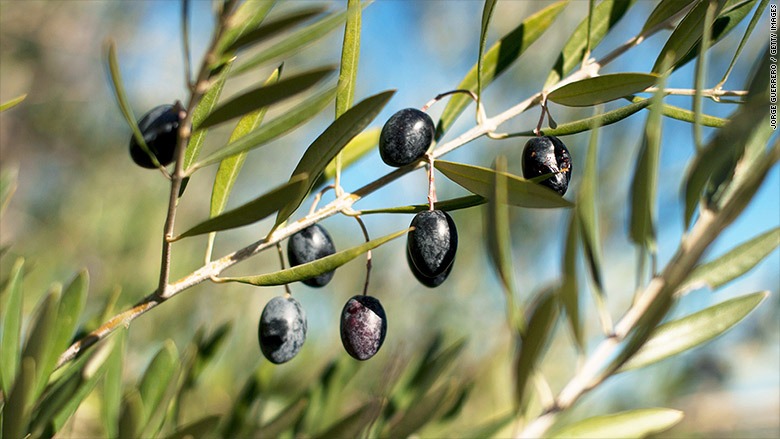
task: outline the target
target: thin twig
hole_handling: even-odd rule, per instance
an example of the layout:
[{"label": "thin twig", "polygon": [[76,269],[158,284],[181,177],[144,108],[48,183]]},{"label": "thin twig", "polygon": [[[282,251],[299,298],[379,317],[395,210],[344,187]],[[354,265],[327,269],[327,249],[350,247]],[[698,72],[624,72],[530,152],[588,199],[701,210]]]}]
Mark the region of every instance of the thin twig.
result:
[{"label": "thin twig", "polygon": [[[367,295],[372,265],[372,253],[369,249],[366,254],[366,275],[363,292],[363,296]],[[364,235],[365,241],[367,242],[371,241],[367,229],[360,216],[353,216],[359,224]]]},{"label": "thin twig", "polygon": [[[277,241],[276,245],[280,262],[281,269],[284,270],[285,266],[284,257],[281,244]],[[285,291],[287,296],[291,296],[291,291],[289,285],[290,284],[284,284]]]}]

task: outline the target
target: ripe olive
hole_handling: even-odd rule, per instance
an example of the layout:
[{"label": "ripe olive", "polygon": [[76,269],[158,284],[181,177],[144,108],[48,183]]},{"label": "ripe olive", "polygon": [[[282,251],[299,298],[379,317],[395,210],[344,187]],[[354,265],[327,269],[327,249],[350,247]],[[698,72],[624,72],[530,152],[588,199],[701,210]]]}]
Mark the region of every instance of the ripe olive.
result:
[{"label": "ripe olive", "polygon": [[541,175],[553,173],[551,177],[539,183],[554,190],[561,195],[565,194],[571,177],[572,165],[570,153],[561,140],[551,135],[531,138],[525,145],[522,156],[522,167],[523,175],[527,180]]},{"label": "ripe olive", "polygon": [[[144,115],[138,123],[139,128],[148,147],[161,165],[166,166],[173,161],[175,148],[178,141],[178,131],[180,123],[180,105],[161,105],[154,108]],[[129,147],[131,157],[137,165],[152,169],[156,167],[149,156],[136,141],[134,136],[131,136]]]},{"label": "ripe olive", "polygon": [[431,288],[437,287],[443,283],[449,275],[452,270],[452,267],[455,265],[454,262],[450,264],[448,268],[441,274],[433,278],[425,276],[419,272],[412,261],[408,250],[407,248],[406,254],[407,262],[409,266],[412,273],[419,282],[425,286]]},{"label": "ripe olive", "polygon": [[431,145],[435,131],[434,124],[430,116],[426,113],[413,108],[408,108],[399,111],[390,117],[383,127],[380,136],[379,144],[380,156],[387,165],[395,167],[404,166],[417,160],[423,156]]},{"label": "ripe olive", "polygon": [[410,225],[416,229],[408,233],[407,244],[408,259],[413,272],[429,278],[436,278],[446,273],[451,266],[455,258],[458,240],[456,226],[449,214],[440,210],[430,210],[417,213]]},{"label": "ripe olive", "polygon": [[344,348],[351,356],[358,360],[367,360],[377,353],[384,341],[387,329],[387,321],[385,312],[379,300],[371,296],[355,295],[346,303],[342,311],[340,329],[341,337]]},{"label": "ripe olive", "polygon": [[[295,266],[307,263],[331,255],[335,253],[335,247],[329,234],[323,227],[318,224],[314,224],[296,233],[289,238],[287,247],[289,264]],[[312,287],[321,287],[326,285],[333,277],[335,271],[332,271],[301,281],[305,284]]]},{"label": "ripe olive", "polygon": [[305,341],[307,330],[307,322],[305,313],[299,302],[291,297],[284,297],[278,296],[268,302],[261,315],[258,329],[259,343],[264,356],[273,363],[280,364],[289,361],[299,352]]}]

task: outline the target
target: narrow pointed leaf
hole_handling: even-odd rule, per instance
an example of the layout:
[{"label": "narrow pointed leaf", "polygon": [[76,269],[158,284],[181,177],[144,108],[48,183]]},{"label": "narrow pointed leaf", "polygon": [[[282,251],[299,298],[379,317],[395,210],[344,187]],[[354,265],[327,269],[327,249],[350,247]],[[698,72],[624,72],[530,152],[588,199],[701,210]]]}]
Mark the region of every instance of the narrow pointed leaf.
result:
[{"label": "narrow pointed leaf", "polygon": [[33,397],[36,398],[41,394],[55,363],[50,361],[50,357],[59,355],[52,350],[55,337],[58,301],[61,289],[60,285],[54,285],[38,308],[35,323],[31,326],[21,358],[29,357],[35,359],[36,381]]},{"label": "narrow pointed leaf", "polygon": [[9,100],[0,104],[0,112],[1,112],[5,111],[17,105],[23,101],[27,96],[27,94],[24,94]]},{"label": "narrow pointed leaf", "polygon": [[510,424],[516,417],[515,413],[510,413],[484,422],[468,429],[465,433],[460,428],[450,436],[452,437],[459,436],[466,438],[490,438],[494,437]]},{"label": "narrow pointed leaf", "polygon": [[278,437],[295,423],[299,418],[304,409],[305,409],[310,401],[306,398],[302,397],[284,408],[279,414],[256,431],[255,437],[264,438],[269,438]]},{"label": "narrow pointed leaf", "polygon": [[114,335],[115,341],[110,355],[107,360],[106,367],[105,378],[103,382],[103,393],[101,399],[101,416],[106,437],[116,437],[118,433],[117,428],[119,422],[122,393],[122,372],[125,356],[127,333],[126,329],[122,328]]},{"label": "narrow pointed leaf", "polygon": [[219,282],[237,282],[261,286],[270,286],[281,285],[307,279],[333,270],[366,252],[402,235],[406,234],[410,230],[406,229],[401,231],[372,240],[366,243],[305,264],[275,272],[256,276],[219,278]]},{"label": "narrow pointed leaf", "polygon": [[5,297],[4,308],[2,312],[2,329],[0,341],[0,378],[2,382],[2,390],[4,395],[10,395],[20,365],[22,312],[23,300],[22,285],[24,258],[18,258],[11,269],[3,295]]},{"label": "narrow pointed leaf", "polygon": [[[548,127],[540,130],[540,135],[544,135],[565,136],[591,130],[597,126],[603,126],[612,124],[627,118],[632,115],[649,106],[652,101],[648,99],[644,99],[617,109],[576,121],[558,124],[555,128]],[[531,137],[537,135],[531,130],[509,135],[515,137]]]},{"label": "narrow pointed leaf", "polygon": [[203,121],[200,125],[201,129],[222,123],[237,117],[245,115],[293,96],[313,86],[332,73],[335,69],[331,67],[325,67],[302,73],[279,81],[275,83],[256,88],[231,99],[212,111]]},{"label": "narrow pointed leaf", "polygon": [[[232,74],[236,75],[244,73],[268,61],[283,57],[298,51],[305,46],[321,38],[337,28],[346,20],[348,13],[346,10],[341,12],[331,14],[319,20],[313,24],[298,31],[259,53],[251,57],[233,70]],[[363,3],[364,8],[368,3]]]},{"label": "narrow pointed leaf", "polygon": [[575,341],[580,349],[584,348],[583,328],[580,322],[579,292],[577,280],[577,257],[580,239],[580,224],[576,212],[573,212],[569,221],[566,238],[564,251],[561,264],[563,273],[561,286],[558,291],[561,303],[566,312],[566,315]]},{"label": "narrow pointed leaf", "polygon": [[409,384],[409,388],[413,390],[415,395],[420,397],[426,393],[453,365],[466,347],[467,341],[465,336],[456,340],[445,348],[439,351],[438,346],[437,339],[434,340],[425,357],[414,374]]},{"label": "narrow pointed leaf", "polygon": [[178,353],[175,344],[169,339],[157,353],[145,371],[143,376],[139,385],[139,393],[143,402],[144,411],[141,425],[145,424],[156,410],[162,399],[167,386],[174,375],[178,362]]},{"label": "narrow pointed leaf", "polygon": [[348,0],[348,9],[342,48],[339,79],[340,90],[336,97],[336,119],[344,113],[352,106],[354,98],[358,65],[360,50],[361,28],[361,16],[362,8],[359,0]]},{"label": "narrow pointed leaf", "polygon": [[127,98],[116,54],[116,42],[109,40],[107,43],[107,53],[109,72],[111,78],[116,99],[119,107],[133,133],[134,138],[138,144],[149,156],[152,162],[157,167],[161,166],[155,155],[151,153],[137,124],[137,122]]},{"label": "narrow pointed leaf", "polygon": [[706,286],[713,290],[739,277],[750,270],[780,245],[780,226],[762,234],[734,248],[727,253],[710,262],[697,266],[690,274],[680,289],[681,291]]},{"label": "narrow pointed leaf", "polygon": [[641,35],[660,25],[674,16],[696,1],[697,0],[661,0],[656,6],[644,24],[639,34]]},{"label": "narrow pointed leaf", "polygon": [[632,180],[631,193],[630,236],[635,243],[654,252],[656,244],[655,211],[659,162],[661,143],[661,108],[664,96],[662,91],[665,81],[661,80],[659,84],[659,91],[654,94],[652,106],[645,127],[645,133]]},{"label": "narrow pointed leaf", "polygon": [[305,189],[308,182],[307,173],[294,176],[289,182],[279,186],[247,203],[241,206],[223,213],[198,224],[175,238],[175,240],[206,233],[230,229],[245,226],[261,220],[288,204],[289,200]]},{"label": "narrow pointed leaf", "polygon": [[[447,211],[452,211],[481,205],[487,202],[487,198],[477,195],[470,195],[448,200],[437,201],[435,205],[436,209]],[[361,215],[386,213],[395,214],[415,214],[429,209],[429,204],[422,204],[390,208],[365,210],[359,211]]]},{"label": "narrow pointed leaf", "polygon": [[133,389],[124,397],[121,410],[118,427],[118,439],[137,439],[144,422],[144,407],[142,397],[137,389]]},{"label": "narrow pointed leaf", "polygon": [[602,437],[617,437],[629,439],[638,438],[643,438],[650,435],[662,432],[670,428],[681,420],[683,416],[683,412],[677,410],[662,408],[646,408],[627,411],[606,415],[591,417],[566,426],[552,433],[550,439],[580,439]]},{"label": "narrow pointed leaf", "polygon": [[346,145],[350,140],[363,131],[382,109],[396,91],[390,90],[368,97],[347,111],[330,125],[309,147],[303,155],[292,174],[291,179],[296,175],[307,174],[307,186],[295,195],[286,206],[279,211],[276,220],[276,226],[287,220],[303,201],[317,179],[322,173],[326,167]]},{"label": "narrow pointed leaf", "polygon": [[643,367],[673,356],[706,342],[720,335],[735,325],[760,304],[770,294],[765,291],[735,298],[677,320],[662,324],[652,331],[650,337],[638,351],[622,366],[621,371]]},{"label": "narrow pointed leaf", "polygon": [[[663,104],[662,113],[663,116],[679,120],[692,123],[694,122],[694,114],[692,111],[673,106],[668,104]],[[701,124],[705,126],[718,128],[725,126],[728,120],[704,114],[701,114]],[[635,97],[626,98],[632,102],[637,103],[645,101],[652,101],[649,99],[633,96]]]},{"label": "narrow pointed leaf", "polygon": [[259,147],[279,137],[312,118],[326,107],[335,97],[338,88],[334,87],[316,95],[299,104],[282,115],[262,125],[241,138],[231,142],[192,165],[190,170],[195,170],[211,164],[216,163],[227,157]]},{"label": "narrow pointed leaf", "polygon": [[362,430],[372,422],[372,414],[378,414],[378,401],[369,401],[358,408],[337,422],[331,427],[319,435],[314,436],[319,439],[338,438],[355,438],[360,437]]},{"label": "narrow pointed leaf", "polygon": [[[588,32],[588,17],[582,20],[566,42],[559,55],[553,68],[545,82],[544,89],[548,89],[557,83],[581,62],[588,44],[587,38]],[[590,19],[591,23],[590,42],[589,46],[591,50],[595,49],[605,36],[624,15],[636,0],[604,0],[595,7]]]},{"label": "narrow pointed leaf", "polygon": [[590,106],[614,100],[640,92],[654,85],[658,79],[658,75],[638,73],[617,73],[602,75],[573,82],[556,89],[548,95],[548,99],[561,105],[574,106]]},{"label": "narrow pointed leaf", "polygon": [[490,21],[494,12],[497,1],[495,0],[485,0],[482,13],[481,28],[479,42],[477,70],[477,88],[476,93],[479,100],[481,101],[482,83],[482,79],[484,68],[484,55],[485,47]]},{"label": "narrow pointed leaf", "polygon": [[707,51],[710,45],[710,32],[707,31],[712,25],[716,11],[717,3],[713,1],[710,1],[706,10],[703,28],[704,30],[701,37],[695,65],[693,106],[694,118],[693,130],[694,144],[697,151],[702,147],[702,131],[701,127],[702,111],[702,91],[705,85],[705,80],[707,76],[708,62]]},{"label": "narrow pointed leaf", "polygon": [[744,34],[736,51],[735,51],[730,64],[720,83],[721,84],[725,83],[736,63],[736,62],[752,32],[757,24],[768,4],[768,0],[761,0]]},{"label": "narrow pointed leaf", "polygon": [[55,327],[56,327],[53,343],[51,348],[53,353],[49,358],[49,363],[48,367],[52,368],[58,359],[57,355],[65,350],[68,346],[73,336],[82,313],[86,304],[89,281],[89,276],[86,270],[81,270],[65,289],[60,300]]},{"label": "narrow pointed leaf", "polygon": [[[532,208],[544,208],[573,207],[572,203],[563,198],[556,192],[546,187],[514,175],[508,173],[504,173],[507,180],[507,186],[508,190],[507,203],[516,206]],[[489,199],[494,196],[495,171],[487,168],[444,161],[437,159],[434,163],[435,167],[449,178],[471,192]]]},{"label": "narrow pointed leaf", "polygon": [[[216,173],[212,191],[210,207],[210,217],[215,217],[223,212],[235,182],[246,158],[247,153],[243,152],[226,158],[221,161],[219,165]],[[232,142],[244,136],[256,128],[261,124],[268,107],[257,110],[246,115],[239,121],[228,142]],[[278,80],[282,70],[283,65],[280,65],[265,82],[266,85],[273,83]],[[215,236],[214,234],[210,234],[209,239],[209,257]]]},{"label": "narrow pointed leaf", "polygon": [[585,257],[595,288],[595,293],[603,297],[604,293],[604,288],[601,271],[601,247],[599,235],[599,220],[597,207],[598,203],[598,163],[597,156],[599,127],[597,126],[592,129],[580,190],[577,196],[577,206],[576,211],[580,221],[580,230]]},{"label": "narrow pointed leaf", "polygon": [[[365,130],[353,138],[341,151],[342,170],[349,167],[367,154],[375,150],[378,144],[381,128],[372,128]],[[335,176],[336,172],[336,163],[334,159],[328,164],[323,172],[314,184],[313,188],[319,188]]]},{"label": "narrow pointed leaf", "polygon": [[216,53],[232,53],[231,46],[238,40],[258,28],[271,8],[276,2],[276,0],[257,0],[243,2],[232,15],[227,22],[227,27],[219,41],[216,47]]},{"label": "narrow pointed leaf", "polygon": [[3,415],[2,436],[5,438],[22,438],[26,436],[30,420],[31,411],[34,400],[34,391],[37,373],[34,359],[30,357],[24,357],[22,361],[19,373],[3,407]]},{"label": "narrow pointed leaf", "polygon": [[[189,140],[185,150],[183,165],[183,169],[187,170],[198,157],[208,132],[208,129],[199,129],[202,122],[213,110],[216,106],[225,84],[229,72],[232,65],[232,61],[227,63],[224,69],[214,81],[213,85],[209,88],[193,111],[192,121],[194,130]],[[180,191],[180,197],[185,188],[187,179],[182,182],[182,188]]]},{"label": "narrow pointed leaf", "polygon": [[202,438],[213,437],[212,433],[218,425],[220,420],[219,416],[214,415],[205,417],[186,425],[180,427],[175,431],[166,437],[166,439],[198,439]]},{"label": "narrow pointed leaf", "polygon": [[292,28],[309,19],[326,11],[326,8],[321,6],[314,6],[297,10],[262,24],[254,29],[246,32],[227,47],[224,51],[230,53],[250,45],[256,44]]},{"label": "narrow pointed leaf", "polygon": [[0,173],[0,217],[8,206],[12,197],[16,190],[17,186],[18,169],[3,169]]},{"label": "narrow pointed leaf", "polygon": [[527,392],[526,388],[535,368],[539,358],[549,340],[559,313],[558,303],[552,290],[548,289],[538,295],[533,306],[529,310],[528,322],[526,332],[520,335],[520,340],[515,365],[515,395],[518,406],[522,403]]},{"label": "narrow pointed leaf", "polygon": [[451,380],[440,385],[415,402],[394,422],[388,425],[388,427],[381,437],[404,438],[408,437],[433,420],[437,419],[441,415],[454,403],[458,393],[457,387]]},{"label": "narrow pointed leaf", "polygon": [[[516,60],[524,53],[526,49],[544,33],[563,9],[568,5],[569,0],[562,0],[551,5],[524,20],[520,25],[505,35],[497,42],[487,50],[482,58],[481,88],[484,90],[492,81],[500,75]],[[468,96],[458,94],[451,97],[441,116],[436,129],[436,138],[440,139],[451,126],[455,120],[472,101]],[[479,67],[476,63],[469,71],[456,89],[466,89],[476,93],[478,85],[478,77],[477,72]]]},{"label": "narrow pointed leaf", "polygon": [[506,306],[510,320],[509,324],[515,326],[514,315],[516,309],[515,300],[516,294],[515,289],[514,266],[512,261],[511,244],[512,240],[510,226],[509,209],[507,203],[508,194],[506,173],[507,165],[506,156],[500,156],[495,159],[494,188],[494,193],[484,211],[483,219],[488,253],[493,267],[496,271],[503,287],[507,302]]},{"label": "narrow pointed leaf", "polygon": [[706,11],[709,3],[708,1],[701,1],[688,12],[669,37],[666,43],[657,57],[654,65],[652,71],[656,73],[662,73],[662,63],[668,55],[673,55],[670,65],[674,65],[688,53],[696,44],[701,38],[704,28]]}]

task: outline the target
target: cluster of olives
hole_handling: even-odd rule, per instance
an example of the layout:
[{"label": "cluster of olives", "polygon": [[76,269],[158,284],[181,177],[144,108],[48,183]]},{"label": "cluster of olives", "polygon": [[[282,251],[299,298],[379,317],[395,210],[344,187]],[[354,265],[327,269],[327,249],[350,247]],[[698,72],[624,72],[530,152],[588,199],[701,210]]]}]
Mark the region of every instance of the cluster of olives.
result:
[{"label": "cluster of olives", "polygon": [[[457,228],[447,211],[433,209],[416,213],[411,223],[413,229],[407,235],[406,258],[411,272],[420,283],[432,289],[441,285],[452,271],[458,243]],[[288,294],[271,299],[262,311],[258,331],[260,347],[265,357],[275,364],[287,362],[299,352],[305,342],[307,331],[306,314],[299,302]],[[408,107],[392,115],[382,129],[379,144],[380,157],[388,166],[399,167],[413,163],[423,158],[431,146],[435,131],[432,119],[423,111]],[[379,300],[369,295],[355,295],[348,300],[341,313],[340,330],[343,346],[350,355],[359,360],[365,360],[375,355],[383,343],[387,330],[386,314]],[[548,175],[540,183],[563,195],[567,190],[572,170],[571,157],[565,145],[555,136],[548,135],[531,138],[525,145],[522,156],[522,169],[525,179]],[[161,165],[166,166],[172,162],[178,137],[181,109],[179,104],[158,106],[145,114],[138,124],[148,147]],[[335,253],[335,247],[329,234],[321,225],[314,224],[294,234],[289,238],[287,248],[288,260],[291,266],[308,263]],[[155,168],[150,157],[137,143],[134,137],[130,141],[130,156],[139,165],[146,168]],[[302,281],[306,285],[317,288],[325,286],[335,274],[331,271]]]}]

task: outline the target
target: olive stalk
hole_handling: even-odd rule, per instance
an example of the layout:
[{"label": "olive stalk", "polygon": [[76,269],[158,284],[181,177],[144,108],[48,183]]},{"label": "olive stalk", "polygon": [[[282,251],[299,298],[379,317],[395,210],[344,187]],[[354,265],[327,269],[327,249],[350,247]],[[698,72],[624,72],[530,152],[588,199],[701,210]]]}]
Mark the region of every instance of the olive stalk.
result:
[{"label": "olive stalk", "polygon": [[[122,326],[128,327],[133,320],[174,296],[204,281],[215,278],[226,269],[262,251],[272,247],[284,239],[324,219],[339,213],[352,216],[357,213],[351,208],[356,202],[413,170],[424,167],[428,162],[422,159],[396,169],[352,192],[342,194],[325,206],[292,223],[277,228],[264,238],[213,261],[208,262],[188,275],[169,285],[171,247],[178,196],[184,174],[182,169],[184,150],[184,145],[189,137],[193,109],[207,89],[209,67],[220,35],[237,0],[231,0],[222,12],[214,38],[205,56],[187,108],[186,116],[180,127],[179,140],[177,144],[175,172],[172,178],[168,212],[164,230],[161,273],[158,288],[131,308],[116,315],[81,339],[75,342],[59,356],[56,367],[60,367]],[[455,138],[435,148],[430,154],[434,160],[484,135],[490,136],[500,125],[542,102],[543,92],[540,91],[494,117],[480,116],[481,122]],[[568,83],[594,76],[598,73],[598,69],[639,44],[644,38],[635,37],[608,54],[602,59],[574,72],[554,85],[550,91]],[[645,33],[645,37],[664,28],[665,24],[672,21],[674,17]]]}]

